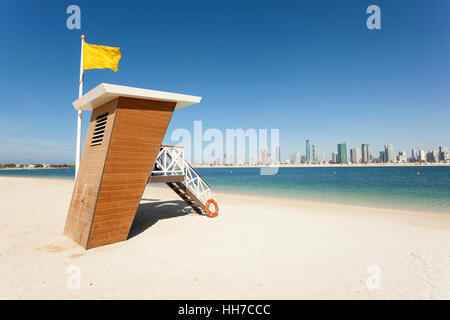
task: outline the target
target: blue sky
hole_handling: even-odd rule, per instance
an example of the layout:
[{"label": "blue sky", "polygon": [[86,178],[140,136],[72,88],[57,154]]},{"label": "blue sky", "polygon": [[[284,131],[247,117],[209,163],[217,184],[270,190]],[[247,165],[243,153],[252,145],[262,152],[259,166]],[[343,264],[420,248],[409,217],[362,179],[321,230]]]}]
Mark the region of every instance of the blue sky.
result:
[{"label": "blue sky", "polygon": [[[385,144],[393,143],[396,151],[410,148],[434,149],[441,144],[450,145],[450,19],[450,1],[415,1],[191,1],[4,1],[0,3],[0,34],[2,41],[0,56],[1,77],[0,138],[0,163],[17,162],[74,163],[76,128],[76,113],[71,104],[78,94],[80,35],[85,33],[87,43],[120,46],[122,54],[118,72],[107,70],[88,70],[85,74],[85,92],[104,82],[203,96],[202,104],[175,112],[166,137],[176,128],[193,129],[193,120],[203,120],[203,129],[254,128],[279,128],[283,158],[295,151],[304,152],[304,140],[308,139],[317,144],[319,155],[335,151],[337,142],[346,141],[351,148],[368,141],[374,154]],[[66,26],[66,7],[75,3],[81,7],[81,30],[68,30]],[[367,30],[365,9],[373,3],[381,7],[381,30]],[[85,112],[83,124],[85,134],[91,113]]]}]

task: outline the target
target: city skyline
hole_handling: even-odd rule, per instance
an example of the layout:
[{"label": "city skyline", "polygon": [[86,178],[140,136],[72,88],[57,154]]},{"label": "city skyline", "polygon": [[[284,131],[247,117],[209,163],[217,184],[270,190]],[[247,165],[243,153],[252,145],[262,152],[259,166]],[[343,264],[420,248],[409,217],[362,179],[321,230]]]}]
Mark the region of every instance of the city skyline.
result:
[{"label": "city skyline", "polygon": [[[385,163],[394,162],[437,162],[450,160],[450,154],[447,145],[442,144],[437,146],[437,148],[423,149],[415,147],[409,149],[402,149],[396,150],[393,144],[384,144],[379,151],[371,151],[370,144],[366,142],[361,144],[360,147],[351,147],[345,142],[337,144],[336,150],[329,153],[329,156],[321,161],[336,163],[367,163],[377,161]],[[285,161],[301,163],[321,163],[316,159],[312,158],[308,160],[307,156],[304,157],[298,150],[297,152],[287,155],[283,160]],[[315,153],[319,152],[316,150],[317,144],[310,139],[305,140],[306,153],[314,146]],[[300,162],[296,160],[300,158]]]}]

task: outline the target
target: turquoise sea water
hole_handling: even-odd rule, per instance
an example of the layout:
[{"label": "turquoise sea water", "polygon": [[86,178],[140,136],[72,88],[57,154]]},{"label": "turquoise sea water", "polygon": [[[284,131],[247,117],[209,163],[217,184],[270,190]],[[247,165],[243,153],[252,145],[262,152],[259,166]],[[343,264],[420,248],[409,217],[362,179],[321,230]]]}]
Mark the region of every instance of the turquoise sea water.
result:
[{"label": "turquoise sea water", "polygon": [[[364,168],[346,167],[329,167],[325,168],[280,168],[277,175],[260,175],[260,168],[202,168],[196,169],[214,190],[224,192],[283,197],[307,200],[312,200],[354,204],[380,207],[424,210],[450,213],[450,167],[370,167]],[[32,170],[0,170],[0,176],[19,176],[73,179],[74,169],[36,169]]]},{"label": "turquoise sea water", "polygon": [[380,207],[413,209],[443,212],[450,213],[450,167],[368,167],[364,168],[350,167],[324,167],[314,168],[280,168],[278,174],[265,176],[261,175],[259,168],[205,169],[198,169],[199,173],[206,178],[208,183],[217,190],[228,192],[257,194],[271,196],[277,196],[308,200],[347,203]]}]

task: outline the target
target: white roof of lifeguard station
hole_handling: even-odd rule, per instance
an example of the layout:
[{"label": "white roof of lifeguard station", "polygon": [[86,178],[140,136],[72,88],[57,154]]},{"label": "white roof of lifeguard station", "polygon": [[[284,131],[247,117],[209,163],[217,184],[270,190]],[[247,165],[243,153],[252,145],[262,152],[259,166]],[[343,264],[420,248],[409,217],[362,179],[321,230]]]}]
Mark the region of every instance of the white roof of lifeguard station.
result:
[{"label": "white roof of lifeguard station", "polygon": [[199,103],[202,97],[167,92],[145,89],[131,87],[111,84],[102,83],[88,92],[78,99],[73,102],[74,108],[78,110],[86,110],[91,111],[100,106],[120,96],[125,97],[147,99],[162,101],[176,102],[176,106],[175,109],[178,109]]}]

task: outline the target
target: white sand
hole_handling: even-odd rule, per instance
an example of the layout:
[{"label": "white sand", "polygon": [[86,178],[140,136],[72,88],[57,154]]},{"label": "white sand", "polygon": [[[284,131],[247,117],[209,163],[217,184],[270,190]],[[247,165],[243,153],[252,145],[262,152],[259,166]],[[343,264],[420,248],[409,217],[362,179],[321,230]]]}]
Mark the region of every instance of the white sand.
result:
[{"label": "white sand", "polygon": [[[0,298],[25,299],[73,298],[100,299],[104,298],[219,299],[283,299],[322,298],[341,299],[350,298],[425,299],[450,298],[450,215],[389,210],[219,194],[214,194],[220,205],[220,217],[212,219],[192,213],[183,215],[184,207],[174,192],[165,186],[147,188],[133,231],[134,236],[127,241],[86,251],[62,234],[73,185],[73,181],[30,178],[13,178],[1,177],[0,183]],[[72,264],[81,270],[81,289],[67,289],[68,269]],[[380,287],[367,286],[370,268],[380,271]]]}]

